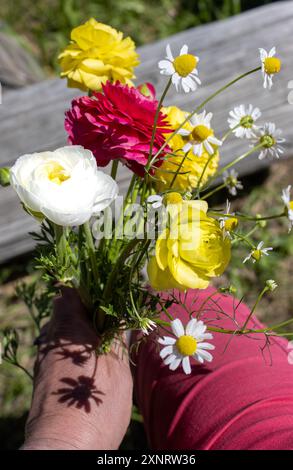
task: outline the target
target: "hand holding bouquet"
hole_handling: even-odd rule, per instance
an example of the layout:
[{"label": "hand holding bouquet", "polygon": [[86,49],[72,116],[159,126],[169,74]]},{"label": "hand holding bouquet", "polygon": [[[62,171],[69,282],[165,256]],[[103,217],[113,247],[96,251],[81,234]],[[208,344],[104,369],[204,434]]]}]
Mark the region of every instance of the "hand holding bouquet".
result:
[{"label": "hand holding bouquet", "polygon": [[[268,52],[260,48],[260,59],[252,53],[252,69],[229,81],[189,113],[175,106],[164,107],[164,102],[170,88],[175,87],[178,92],[194,93],[201,84],[198,71],[199,59],[183,44],[177,57],[168,45],[165,58],[159,61],[160,73],[166,77],[166,86],[158,101],[154,87],[148,83],[136,86],[132,82],[134,68],[139,62],[133,41],[109,26],[92,19],[72,31],[70,43],[59,56],[62,77],[67,78],[68,86],[87,91],[87,95],[75,99],[64,117],[69,145],[56,150],[19,157],[12,169],[1,169],[1,183],[7,185],[10,180],[26,211],[41,222],[41,232],[34,235],[39,242],[36,262],[50,291],[56,292],[62,285],[74,288],[78,293],[100,339],[99,354],[109,351],[112,341],[120,338],[124,331],[140,329],[143,337],[158,326],[166,330],[166,336],[157,340],[163,347],[160,353],[163,360],[174,371],[181,363],[185,373],[191,373],[190,359],[201,363],[212,360],[212,333],[216,331],[228,335],[249,335],[263,333],[265,338],[276,333],[279,324],[259,331],[246,328],[250,318],[264,294],[277,288],[274,280],[268,280],[256,300],[244,325],[235,324],[235,329],[227,330],[201,321],[204,304],[197,313],[190,312],[190,321],[185,325],[169,313],[170,306],[175,302],[183,306],[186,289],[206,289],[215,277],[221,276],[229,264],[232,253],[240,243],[247,247],[247,255],[243,262],[254,263],[269,255],[272,248],[264,246],[261,240],[256,244],[251,237],[261,224],[276,218],[288,218],[289,232],[293,223],[293,208],[289,185],[280,198],[280,211],[268,216],[230,212],[230,201],[223,209],[213,209],[209,204],[210,197],[225,187],[233,197],[243,187],[233,166],[247,158],[279,158],[283,153],[281,132],[274,123],[261,123],[261,111],[253,106],[237,105],[229,114],[227,132],[221,137],[213,127],[212,114],[208,110],[208,103],[237,82],[255,73],[257,87],[262,73],[263,86],[270,90],[275,76],[282,68],[274,47]],[[246,150],[225,166],[220,165],[225,142],[234,137],[249,143]],[[116,181],[119,164],[129,168],[130,181],[126,196],[120,197]],[[216,291],[234,293],[233,286],[228,285]],[[243,232],[242,222],[249,222],[251,227],[248,233]],[[111,164],[111,177],[100,169]]]}]

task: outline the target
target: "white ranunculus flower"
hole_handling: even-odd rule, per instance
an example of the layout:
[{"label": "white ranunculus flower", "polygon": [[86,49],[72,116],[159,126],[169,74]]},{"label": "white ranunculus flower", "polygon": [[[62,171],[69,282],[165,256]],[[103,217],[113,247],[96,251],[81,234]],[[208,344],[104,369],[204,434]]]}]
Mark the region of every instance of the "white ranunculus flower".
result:
[{"label": "white ranunculus flower", "polygon": [[81,146],[64,146],[56,150],[24,155],[19,157],[10,171],[11,183],[21,200],[28,209],[34,213],[40,213],[56,224],[64,226],[80,225],[88,221],[90,217],[106,208],[117,196],[118,190],[116,182],[108,175],[98,170],[95,159],[91,151],[85,149]]}]

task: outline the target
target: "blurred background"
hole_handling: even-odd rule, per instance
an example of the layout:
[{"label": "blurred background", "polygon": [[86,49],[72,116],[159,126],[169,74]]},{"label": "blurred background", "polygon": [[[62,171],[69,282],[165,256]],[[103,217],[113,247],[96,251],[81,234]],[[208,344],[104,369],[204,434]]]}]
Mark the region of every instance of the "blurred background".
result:
[{"label": "blurred background", "polygon": [[188,28],[213,21],[220,20],[257,6],[273,3],[267,0],[162,0],[158,1],[154,0],[16,0],[1,0],[1,18],[5,27],[13,34],[18,34],[49,74],[58,71],[57,54],[67,43],[71,29],[93,16],[99,20],[123,31],[125,35],[130,35],[139,46],[165,37]]},{"label": "blurred background", "polygon": [[[273,2],[262,0],[159,0],[47,0],[1,0],[0,23],[0,31],[16,38],[35,60],[45,76],[58,75],[57,54],[67,44],[71,29],[92,16],[99,20],[123,31],[125,35],[130,35],[138,45],[146,44],[198,25],[223,19],[249,9]],[[230,278],[237,289],[238,298],[248,291],[249,295],[245,299],[248,303],[255,298],[266,279],[275,279],[280,285],[277,298],[269,295],[259,307],[259,315],[264,321],[273,322],[286,320],[292,313],[293,292],[290,284],[293,268],[293,251],[292,240],[286,236],[287,228],[285,221],[275,221],[272,226],[275,252],[251,269],[245,269],[239,256],[233,260],[229,272]],[[35,327],[29,314],[31,306],[19,299],[15,292],[15,287],[25,282],[34,287],[35,276],[32,265],[33,254],[31,253],[0,266],[0,331],[11,326],[17,326],[20,345],[18,355],[23,365],[31,371],[35,350],[32,345],[35,332]],[[30,378],[21,370],[4,362],[0,367],[0,449],[17,449],[22,442],[25,421],[30,401],[32,387]],[[293,173],[292,159],[278,166],[278,172],[264,171],[244,181],[245,190],[233,202],[233,208],[247,212],[252,208],[255,213],[269,211],[274,203],[275,195],[290,183],[290,177]],[[122,448],[145,448],[146,444],[140,417],[136,412]],[[263,239],[267,247],[268,234],[263,227],[258,234],[258,238]],[[226,200],[227,194],[223,193],[213,202],[220,203]],[[40,306],[42,309],[42,293],[34,292]],[[221,285],[226,283],[222,280]]]}]

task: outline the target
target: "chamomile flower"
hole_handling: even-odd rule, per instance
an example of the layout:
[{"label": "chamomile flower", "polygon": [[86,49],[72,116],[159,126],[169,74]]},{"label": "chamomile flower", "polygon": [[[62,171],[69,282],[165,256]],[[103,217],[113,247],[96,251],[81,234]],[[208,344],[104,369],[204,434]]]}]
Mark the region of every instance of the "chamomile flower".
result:
[{"label": "chamomile flower", "polygon": [[155,326],[157,326],[155,322],[147,318],[141,318],[139,324],[140,328],[144,335],[147,335],[157,327]]},{"label": "chamomile flower", "polygon": [[163,197],[157,194],[156,195],[152,195],[147,198],[146,202],[154,209],[159,209],[161,206],[162,208],[163,201]]},{"label": "chamomile flower", "polygon": [[293,226],[293,200],[291,200],[290,195],[291,189],[291,185],[290,185],[285,189],[283,189],[282,194],[282,201],[284,202],[288,219],[289,221],[289,232],[290,232]]},{"label": "chamomile flower", "polygon": [[159,338],[159,343],[163,345],[160,355],[165,364],[169,366],[170,370],[176,370],[181,363],[185,374],[191,374],[190,357],[201,363],[205,361],[209,362],[212,361],[213,357],[207,350],[214,350],[215,346],[205,341],[213,338],[212,334],[206,332],[207,327],[201,320],[191,319],[187,324],[185,329],[180,319],[176,319],[171,322],[171,328],[175,337],[165,336],[163,338]]},{"label": "chamomile flower", "polygon": [[202,114],[194,115],[190,118],[189,123],[193,128],[190,130],[181,128],[178,132],[181,136],[190,138],[189,140],[184,146],[182,151],[188,152],[191,148],[195,156],[196,155],[200,157],[205,151],[210,155],[213,155],[216,151],[218,146],[222,146],[222,141],[216,138],[214,135],[213,129],[211,127],[211,121],[213,114],[211,113],[206,114],[206,110],[201,113]]},{"label": "chamomile flower", "polygon": [[234,213],[230,213],[231,204],[229,200],[227,200],[226,203],[226,209],[225,216],[219,219],[220,226],[223,230],[224,234],[224,236],[228,235],[231,239],[231,234],[230,232],[235,230],[237,227],[239,222],[237,217],[234,216]]},{"label": "chamomile flower", "polygon": [[233,131],[233,132],[237,138],[247,138],[249,139],[254,136],[254,131],[257,127],[254,122],[262,115],[258,107],[254,108],[251,103],[246,109],[245,105],[241,104],[229,112],[230,117],[228,118],[228,122],[229,126]]},{"label": "chamomile flower", "polygon": [[248,256],[244,259],[243,263],[244,263],[251,259],[253,263],[260,260],[263,255],[268,256],[269,254],[268,252],[274,249],[271,247],[263,248],[264,243],[265,242],[261,241],[254,250],[252,250]]},{"label": "chamomile flower", "polygon": [[259,48],[260,58],[261,59],[263,79],[264,80],[263,84],[264,88],[271,89],[273,84],[273,75],[280,72],[281,68],[281,61],[278,57],[274,57],[276,53],[276,49],[274,46],[268,53],[264,48]]},{"label": "chamomile flower", "polygon": [[239,190],[243,189],[243,185],[242,185],[241,181],[238,180],[238,174],[233,168],[232,170],[224,172],[223,177],[223,181],[225,184],[228,190],[231,195],[236,196],[237,194],[237,190]]},{"label": "chamomile flower", "polygon": [[282,136],[281,138],[282,132],[280,129],[277,129],[275,124],[271,122],[267,123],[266,124],[255,131],[255,137],[250,140],[253,144],[252,146],[261,144],[263,146],[258,158],[261,160],[268,156],[273,156],[271,157],[279,158],[284,152],[284,148],[280,144],[286,141]]},{"label": "chamomile flower", "polygon": [[201,82],[198,76],[197,65],[199,61],[198,57],[189,53],[188,52],[188,47],[189,46],[185,45],[181,48],[179,56],[174,58],[169,43],[166,48],[166,59],[159,61],[158,65],[160,69],[160,73],[164,75],[171,76],[172,82],[178,92],[181,88],[186,93],[196,90],[197,86],[201,84]]},{"label": "chamomile flower", "polygon": [[268,289],[268,290],[272,292],[277,289],[278,285],[275,281],[276,280],[270,279],[266,281],[266,286]]}]

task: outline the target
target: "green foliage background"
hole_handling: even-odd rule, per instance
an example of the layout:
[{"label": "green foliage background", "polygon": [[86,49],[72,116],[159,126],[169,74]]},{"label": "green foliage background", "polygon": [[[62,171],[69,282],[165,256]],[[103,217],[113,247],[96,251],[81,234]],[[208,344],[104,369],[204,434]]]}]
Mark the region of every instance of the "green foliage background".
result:
[{"label": "green foliage background", "polygon": [[51,71],[57,68],[56,57],[61,48],[67,44],[71,29],[92,16],[102,22],[110,24],[114,27],[120,29],[127,35],[131,35],[138,45],[144,44],[170,35],[194,26],[225,18],[252,7],[270,3],[268,0],[134,0],[12,0],[2,0],[0,14],[5,23],[17,33],[24,36],[30,46],[35,52],[41,63]]}]

